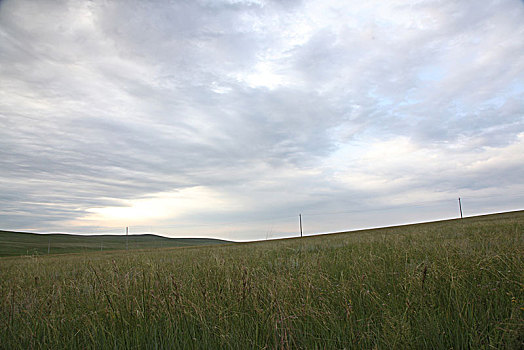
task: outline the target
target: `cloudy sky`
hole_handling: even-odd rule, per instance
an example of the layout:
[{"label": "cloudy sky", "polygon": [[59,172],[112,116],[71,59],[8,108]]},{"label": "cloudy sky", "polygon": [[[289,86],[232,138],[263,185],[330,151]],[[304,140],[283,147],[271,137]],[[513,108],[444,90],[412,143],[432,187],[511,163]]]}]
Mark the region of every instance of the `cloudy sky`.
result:
[{"label": "cloudy sky", "polygon": [[122,233],[126,225],[133,233],[150,232],[173,236],[203,236],[239,240],[275,238],[297,234],[299,213],[303,214],[304,234],[458,217],[457,197],[461,196],[465,216],[524,208],[524,2],[519,0],[481,1],[313,1],[285,0],[62,1],[4,0],[0,2],[0,229],[41,232]]}]

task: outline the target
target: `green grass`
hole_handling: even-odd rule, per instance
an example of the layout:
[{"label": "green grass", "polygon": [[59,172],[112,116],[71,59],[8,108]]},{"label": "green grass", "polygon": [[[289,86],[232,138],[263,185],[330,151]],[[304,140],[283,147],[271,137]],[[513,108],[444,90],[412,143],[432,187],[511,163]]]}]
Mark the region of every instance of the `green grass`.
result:
[{"label": "green grass", "polygon": [[488,349],[497,348],[520,349],[524,344],[524,211],[482,217],[307,238],[242,244],[130,251],[94,252],[82,254],[0,258],[0,347],[7,349],[46,348],[141,348],[236,349],[298,348],[317,349],[369,348],[388,349]]},{"label": "green grass", "polygon": [[[0,231],[0,257],[5,256],[32,255],[55,254],[74,253],[105,250],[126,250],[126,237],[122,235],[82,235],[60,234],[37,234],[21,232]],[[178,247],[200,245],[231,243],[223,240],[200,238],[170,238],[158,236],[150,234],[128,236],[128,249],[140,249],[170,247]]]}]

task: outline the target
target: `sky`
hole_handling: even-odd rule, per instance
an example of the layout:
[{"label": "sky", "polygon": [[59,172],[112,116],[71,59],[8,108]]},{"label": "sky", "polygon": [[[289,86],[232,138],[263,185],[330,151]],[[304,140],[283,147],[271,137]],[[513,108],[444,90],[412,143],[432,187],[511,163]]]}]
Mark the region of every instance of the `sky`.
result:
[{"label": "sky", "polygon": [[279,238],[299,235],[299,213],[305,235],[460,217],[458,197],[465,216],[524,209],[524,2],[518,0],[368,1],[232,0],[150,1],[126,0],[90,1],[2,0],[0,4],[0,229],[36,232],[103,233],[150,232],[173,237],[211,237],[241,241]]}]

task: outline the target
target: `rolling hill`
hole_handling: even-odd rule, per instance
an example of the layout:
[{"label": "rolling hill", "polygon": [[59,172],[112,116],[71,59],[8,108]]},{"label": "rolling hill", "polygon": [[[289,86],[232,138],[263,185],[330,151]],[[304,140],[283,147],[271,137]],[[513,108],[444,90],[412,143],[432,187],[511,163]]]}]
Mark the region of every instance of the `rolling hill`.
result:
[{"label": "rolling hill", "polygon": [[[62,234],[39,234],[23,232],[0,231],[0,256],[36,255],[86,252],[91,251],[122,250],[126,250],[126,236],[120,235],[84,235]],[[149,234],[142,235],[128,235],[128,249],[160,248],[192,246],[231,243],[223,240],[202,238],[170,238]]]}]

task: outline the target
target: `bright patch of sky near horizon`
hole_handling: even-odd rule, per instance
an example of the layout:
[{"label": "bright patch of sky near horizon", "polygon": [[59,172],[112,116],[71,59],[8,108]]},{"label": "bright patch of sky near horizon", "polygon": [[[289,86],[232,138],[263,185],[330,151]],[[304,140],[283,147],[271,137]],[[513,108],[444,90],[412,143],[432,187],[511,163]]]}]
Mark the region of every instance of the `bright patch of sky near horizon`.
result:
[{"label": "bright patch of sky near horizon", "polygon": [[0,229],[86,233],[122,232],[126,225],[134,232],[152,232],[173,236],[198,236],[242,240],[273,238],[297,234],[299,213],[303,213],[306,234],[456,217],[458,196],[462,197],[466,215],[524,209],[524,1],[473,1],[262,1],[25,1],[3,0],[0,9]]}]

